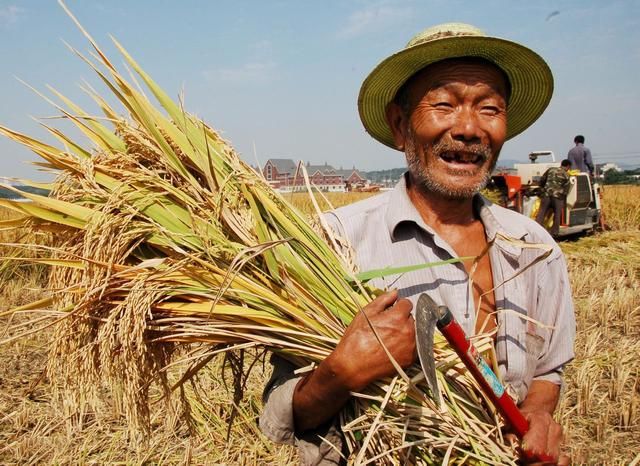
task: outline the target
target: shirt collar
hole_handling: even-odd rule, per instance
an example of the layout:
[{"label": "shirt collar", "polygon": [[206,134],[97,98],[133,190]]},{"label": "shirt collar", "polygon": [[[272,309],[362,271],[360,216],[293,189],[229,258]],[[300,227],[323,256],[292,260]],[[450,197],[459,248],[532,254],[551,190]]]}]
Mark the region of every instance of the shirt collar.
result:
[{"label": "shirt collar", "polygon": [[392,241],[396,239],[395,234],[396,229],[401,222],[409,222],[414,223],[431,233],[431,229],[427,227],[411,200],[407,191],[406,180],[407,172],[405,172],[396,185],[390,194],[390,198],[388,204],[386,205],[385,220]]},{"label": "shirt collar", "polygon": [[[526,240],[528,233],[522,222],[514,222],[508,221],[505,215],[501,212],[502,208],[497,206],[480,194],[475,194],[474,199],[474,208],[479,214],[489,240],[496,238],[496,244],[502,250],[512,255],[519,256],[522,249],[511,243],[501,241],[499,236],[495,238],[498,233],[511,238]],[[426,224],[412,202],[407,191],[406,180],[407,172],[405,172],[390,194],[389,202],[386,206],[385,221],[390,237],[394,241],[397,227],[404,222],[412,222],[430,234],[435,235],[434,231]]]},{"label": "shirt collar", "polygon": [[513,256],[519,256],[523,249],[512,243],[502,240],[499,235],[524,241],[526,241],[528,234],[523,222],[509,221],[503,210],[504,208],[497,206],[492,202],[480,194],[476,194],[474,198],[474,207],[478,213],[485,229],[486,235],[489,240],[495,239],[495,244],[503,251]]}]

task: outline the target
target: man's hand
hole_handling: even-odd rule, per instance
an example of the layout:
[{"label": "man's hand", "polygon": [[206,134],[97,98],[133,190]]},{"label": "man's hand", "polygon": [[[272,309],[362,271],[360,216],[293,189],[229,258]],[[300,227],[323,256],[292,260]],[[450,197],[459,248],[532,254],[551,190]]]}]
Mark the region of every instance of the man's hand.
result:
[{"label": "man's hand", "polygon": [[[357,314],[334,351],[328,358],[335,372],[340,374],[350,391],[359,391],[375,380],[395,374],[396,371],[380,342],[381,340],[391,355],[402,368],[406,368],[413,363],[416,357],[415,324],[411,314],[412,304],[408,299],[397,300],[397,291],[393,290],[378,297]],[[376,335],[371,327],[375,328]]]},{"label": "man's hand", "polygon": [[549,413],[545,411],[533,411],[528,413],[522,412],[529,423],[529,430],[521,442],[521,449],[523,453],[523,459],[529,464],[543,464],[537,463],[536,457],[543,455],[554,460],[546,464],[569,465],[570,461],[568,456],[561,453],[561,447],[563,440],[563,430],[561,425],[557,423]]},{"label": "man's hand", "polygon": [[520,410],[529,423],[529,430],[521,442],[522,457],[526,464],[543,464],[536,462],[536,456],[543,455],[553,460],[544,464],[555,464],[563,466],[570,464],[570,459],[567,455],[560,453],[564,437],[562,426],[555,421],[552,416],[558,401],[560,388],[556,384],[545,381],[533,381],[527,396],[521,405]]},{"label": "man's hand", "polygon": [[332,418],[349,399],[351,391],[359,391],[375,380],[396,373],[395,369],[371,328],[372,325],[392,356],[402,368],[408,367],[416,358],[415,339],[415,324],[410,312],[412,308],[411,302],[406,299],[397,300],[397,291],[391,291],[378,297],[363,309],[353,320],[334,351],[312,372],[297,384],[293,397],[293,411],[296,430],[301,432],[317,427]]}]

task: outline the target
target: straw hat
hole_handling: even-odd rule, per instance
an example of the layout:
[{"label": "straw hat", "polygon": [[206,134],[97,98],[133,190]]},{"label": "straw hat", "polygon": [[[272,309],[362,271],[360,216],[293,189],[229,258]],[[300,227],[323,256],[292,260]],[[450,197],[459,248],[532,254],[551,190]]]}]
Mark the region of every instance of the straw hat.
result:
[{"label": "straw hat", "polygon": [[492,62],[504,71],[510,82],[511,93],[508,105],[508,118],[507,139],[514,137],[535,122],[547,106],[553,93],[553,76],[546,62],[535,52],[519,44],[503,39],[488,36],[481,30],[471,25],[459,23],[447,23],[426,29],[412,38],[404,49],[383,60],[369,75],[362,84],[358,100],[358,106],[361,120],[366,130],[371,136],[389,147],[395,148],[391,131],[385,119],[386,107],[394,98],[400,87],[413,75],[428,65],[446,59],[460,57],[480,57]]}]

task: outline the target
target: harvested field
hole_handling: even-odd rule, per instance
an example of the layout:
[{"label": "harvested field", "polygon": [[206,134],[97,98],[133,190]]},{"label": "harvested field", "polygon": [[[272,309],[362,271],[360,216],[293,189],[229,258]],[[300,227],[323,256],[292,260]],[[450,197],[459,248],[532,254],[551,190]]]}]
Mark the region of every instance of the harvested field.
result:
[{"label": "harvested field", "polygon": [[[135,450],[128,445],[123,414],[112,406],[85,413],[78,419],[69,419],[55,399],[56,392],[43,371],[50,332],[44,331],[0,346],[0,464],[102,464],[106,463],[219,464],[298,464],[293,448],[273,445],[258,432],[255,421],[260,408],[260,393],[270,368],[260,360],[248,381],[244,400],[239,402],[232,428],[227,429],[233,412],[233,388],[206,375],[222,371],[222,360],[213,361],[200,377],[205,389],[197,393],[187,386],[184,395],[198,400],[191,433],[179,409],[169,413],[162,409],[155,413],[152,434],[147,448]],[[567,445],[576,464],[629,464],[640,450],[640,291],[640,187],[607,187],[604,192],[607,223],[611,229],[597,235],[564,242],[562,246],[568,259],[577,312],[578,332],[576,359],[567,369],[567,387],[558,415],[567,430]],[[42,295],[45,273],[42,267],[28,266],[9,269],[0,263],[0,311],[32,301]],[[333,193],[329,201],[335,206],[354,202],[367,194],[339,195]],[[10,339],[8,319],[0,322],[0,340]],[[0,232],[1,242],[15,242],[21,233]],[[29,327],[26,316],[14,316],[11,323],[23,322]],[[293,195],[294,202],[301,202],[303,196]],[[11,250],[2,247],[0,254],[7,255]],[[0,219],[7,218],[8,212],[0,211]]]}]

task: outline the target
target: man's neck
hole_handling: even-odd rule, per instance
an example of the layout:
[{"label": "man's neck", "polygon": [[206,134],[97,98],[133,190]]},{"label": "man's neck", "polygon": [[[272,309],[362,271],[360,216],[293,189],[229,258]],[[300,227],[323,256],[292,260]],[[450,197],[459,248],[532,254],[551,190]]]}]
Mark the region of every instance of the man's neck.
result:
[{"label": "man's neck", "polygon": [[429,225],[436,230],[470,226],[478,220],[473,207],[473,198],[457,199],[452,199],[441,195],[441,194],[428,191],[412,182],[411,177],[407,176],[407,189],[409,197],[416,208],[427,225]]}]

